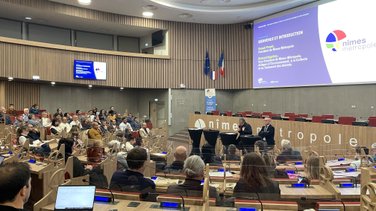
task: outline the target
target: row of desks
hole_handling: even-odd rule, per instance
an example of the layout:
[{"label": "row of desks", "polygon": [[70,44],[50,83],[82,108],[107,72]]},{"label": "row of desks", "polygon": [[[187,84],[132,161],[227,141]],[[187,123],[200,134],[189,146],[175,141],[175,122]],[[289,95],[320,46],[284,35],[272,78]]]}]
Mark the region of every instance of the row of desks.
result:
[{"label": "row of desks", "polygon": [[[96,202],[94,205],[94,211],[102,211],[106,210],[108,211],[113,210],[111,211],[136,210],[169,210],[167,209],[163,209],[159,207],[159,203],[153,202],[138,202],[136,203],[141,203],[136,207],[130,207],[129,204],[135,201],[125,200],[116,200],[119,202],[116,204],[104,203],[100,203]],[[209,207],[209,211],[237,211],[237,208],[227,207]],[[204,207],[200,206],[190,205],[186,205],[185,208],[190,211],[202,211]],[[51,204],[41,209],[43,210],[41,211],[53,211],[54,209],[54,204]],[[274,211],[271,209],[262,209],[265,211]],[[282,209],[278,209],[278,211],[285,211]]]}]

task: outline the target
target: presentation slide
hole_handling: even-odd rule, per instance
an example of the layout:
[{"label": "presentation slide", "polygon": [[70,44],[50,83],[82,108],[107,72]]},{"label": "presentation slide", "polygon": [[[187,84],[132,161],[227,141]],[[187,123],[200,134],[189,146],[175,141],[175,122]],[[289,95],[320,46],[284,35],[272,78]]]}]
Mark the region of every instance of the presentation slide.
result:
[{"label": "presentation slide", "polygon": [[74,79],[78,79],[97,80],[106,80],[106,63],[102,62],[88,61],[79,60],[75,60],[74,63]]},{"label": "presentation slide", "polygon": [[376,18],[376,0],[337,0],[317,6],[311,7],[263,21],[256,21],[254,25],[253,56],[253,88],[287,87],[349,84],[376,83],[376,27],[372,26]]}]

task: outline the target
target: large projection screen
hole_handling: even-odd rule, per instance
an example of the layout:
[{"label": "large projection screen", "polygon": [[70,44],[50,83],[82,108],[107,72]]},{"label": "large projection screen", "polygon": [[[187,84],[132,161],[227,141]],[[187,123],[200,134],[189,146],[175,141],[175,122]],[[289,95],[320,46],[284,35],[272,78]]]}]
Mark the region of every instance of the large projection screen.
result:
[{"label": "large projection screen", "polygon": [[376,29],[375,25],[376,19],[376,0],[337,0],[318,5],[307,6],[291,12],[256,21],[254,23],[253,50],[253,88],[269,88],[288,87],[334,85],[376,83]]}]

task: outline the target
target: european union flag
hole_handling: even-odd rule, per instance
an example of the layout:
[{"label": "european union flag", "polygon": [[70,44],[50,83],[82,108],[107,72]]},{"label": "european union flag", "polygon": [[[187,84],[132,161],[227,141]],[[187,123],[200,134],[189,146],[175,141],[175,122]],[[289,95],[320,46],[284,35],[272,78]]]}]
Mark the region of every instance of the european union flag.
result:
[{"label": "european union flag", "polygon": [[210,60],[208,51],[206,51],[205,61],[204,68],[204,74],[207,75],[209,74],[211,70],[210,69]]}]

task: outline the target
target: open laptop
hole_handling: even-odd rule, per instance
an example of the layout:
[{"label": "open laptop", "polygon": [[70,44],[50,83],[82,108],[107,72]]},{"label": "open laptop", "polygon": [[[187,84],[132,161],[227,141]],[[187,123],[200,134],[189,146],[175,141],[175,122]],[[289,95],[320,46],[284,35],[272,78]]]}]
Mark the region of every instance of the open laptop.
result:
[{"label": "open laptop", "polygon": [[95,190],[96,190],[95,186],[59,186],[58,188],[56,201],[55,204],[55,211],[65,210],[66,211],[68,210],[73,211],[92,211],[93,209],[94,204]]}]

